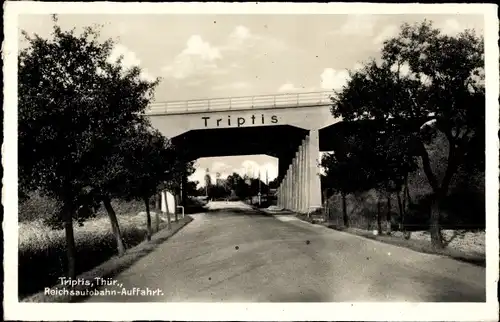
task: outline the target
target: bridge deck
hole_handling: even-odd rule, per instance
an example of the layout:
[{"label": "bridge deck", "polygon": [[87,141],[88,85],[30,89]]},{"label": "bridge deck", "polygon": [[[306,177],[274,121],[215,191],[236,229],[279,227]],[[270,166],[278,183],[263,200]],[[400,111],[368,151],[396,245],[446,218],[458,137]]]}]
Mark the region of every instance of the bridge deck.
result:
[{"label": "bridge deck", "polygon": [[250,96],[204,99],[189,100],[181,101],[156,102],[150,105],[146,113],[149,115],[162,114],[178,114],[199,113],[213,111],[244,110],[259,109],[286,108],[314,106],[323,106],[332,104],[330,98],[333,93],[330,91],[326,92],[290,93],[283,94]]}]

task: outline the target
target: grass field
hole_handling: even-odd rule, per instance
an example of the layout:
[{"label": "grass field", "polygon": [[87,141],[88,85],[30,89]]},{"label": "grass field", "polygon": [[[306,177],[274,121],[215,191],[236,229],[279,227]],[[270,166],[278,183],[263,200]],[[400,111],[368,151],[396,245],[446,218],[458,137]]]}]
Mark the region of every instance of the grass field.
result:
[{"label": "grass field", "polygon": [[[19,223],[19,294],[21,298],[36,292],[47,286],[55,284],[59,276],[65,276],[66,270],[65,234],[63,230],[54,230],[42,223],[47,214],[43,214],[34,220],[25,220]],[[84,272],[100,264],[116,254],[116,242],[111,231],[111,227],[108,217],[100,211],[95,218],[86,221],[81,226],[75,222],[74,228],[77,251],[77,274]],[[146,226],[146,216],[138,213],[145,210],[141,203],[133,202],[128,203],[122,202],[114,203],[123,238],[127,248],[134,246],[145,240],[147,231]],[[166,227],[165,219],[160,218],[160,229]],[[152,227],[155,228],[155,216],[152,214]],[[25,216],[31,219],[34,215],[30,214]]]}]

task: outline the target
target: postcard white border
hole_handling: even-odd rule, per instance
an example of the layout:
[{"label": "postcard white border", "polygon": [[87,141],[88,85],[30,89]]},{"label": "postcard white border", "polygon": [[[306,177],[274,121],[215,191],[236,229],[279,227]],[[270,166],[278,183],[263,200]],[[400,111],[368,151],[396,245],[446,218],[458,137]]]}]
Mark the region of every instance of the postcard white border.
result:
[{"label": "postcard white border", "polygon": [[[4,144],[2,150],[4,171],[2,201],[5,211],[3,227],[4,231],[5,258],[4,309],[6,320],[127,320],[154,320],[229,321],[242,320],[246,321],[323,320],[351,320],[355,321],[386,320],[413,321],[417,320],[466,321],[495,321],[498,315],[498,302],[496,288],[498,277],[499,248],[498,241],[498,168],[499,72],[498,27],[497,6],[492,4],[402,4],[332,3],[328,4],[296,3],[123,3],[101,2],[75,3],[24,2],[4,3],[4,30],[5,34],[4,51]],[[95,303],[56,304],[52,303],[19,303],[17,295],[18,234],[17,215],[18,211],[17,180],[17,85],[18,14],[47,14],[51,13],[72,14],[287,14],[482,14],[485,18],[486,82],[487,86],[486,103],[486,152],[487,254],[486,278],[487,282],[487,303],[481,303],[275,303],[237,303],[231,304],[213,303],[147,303],[143,304]]]}]

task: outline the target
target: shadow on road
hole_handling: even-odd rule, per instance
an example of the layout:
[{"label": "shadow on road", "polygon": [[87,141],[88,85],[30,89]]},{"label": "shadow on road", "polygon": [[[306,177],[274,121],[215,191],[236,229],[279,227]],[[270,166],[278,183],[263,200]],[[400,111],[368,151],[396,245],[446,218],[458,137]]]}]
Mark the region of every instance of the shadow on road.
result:
[{"label": "shadow on road", "polygon": [[[486,300],[486,292],[484,288],[478,287],[472,287],[466,282],[459,281],[448,277],[435,275],[431,273],[418,270],[401,272],[395,270],[379,279],[373,279],[369,288],[369,292],[375,294],[387,294],[389,301],[407,301],[411,299],[412,293],[417,294],[422,302],[432,302],[436,303],[449,302],[467,302],[484,303]],[[408,279],[417,281],[408,293],[401,293],[398,284],[408,283]]]},{"label": "shadow on road", "polygon": [[278,302],[282,303],[291,302],[318,302],[316,303],[325,302],[330,302],[330,300],[324,296],[312,290],[303,290],[296,293],[284,294],[280,294],[276,296],[271,296],[265,300],[271,302]]},{"label": "shadow on road", "polygon": [[235,208],[227,207],[229,208],[219,209],[208,209],[207,208],[206,213],[210,215],[239,215],[260,216],[270,217],[272,216],[258,209],[247,209]]}]

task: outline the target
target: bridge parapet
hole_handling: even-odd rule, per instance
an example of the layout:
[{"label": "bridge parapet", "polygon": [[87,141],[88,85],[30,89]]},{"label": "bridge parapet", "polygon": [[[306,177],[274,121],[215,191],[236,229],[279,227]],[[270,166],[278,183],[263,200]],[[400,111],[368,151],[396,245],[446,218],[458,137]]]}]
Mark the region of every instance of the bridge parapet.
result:
[{"label": "bridge parapet", "polygon": [[256,109],[289,108],[295,107],[322,106],[330,105],[333,92],[329,91],[321,92],[291,93],[268,95],[247,96],[222,98],[202,99],[180,101],[156,102],[150,105],[146,113],[147,115],[164,114],[178,114],[201,113],[213,111],[247,110]]}]

